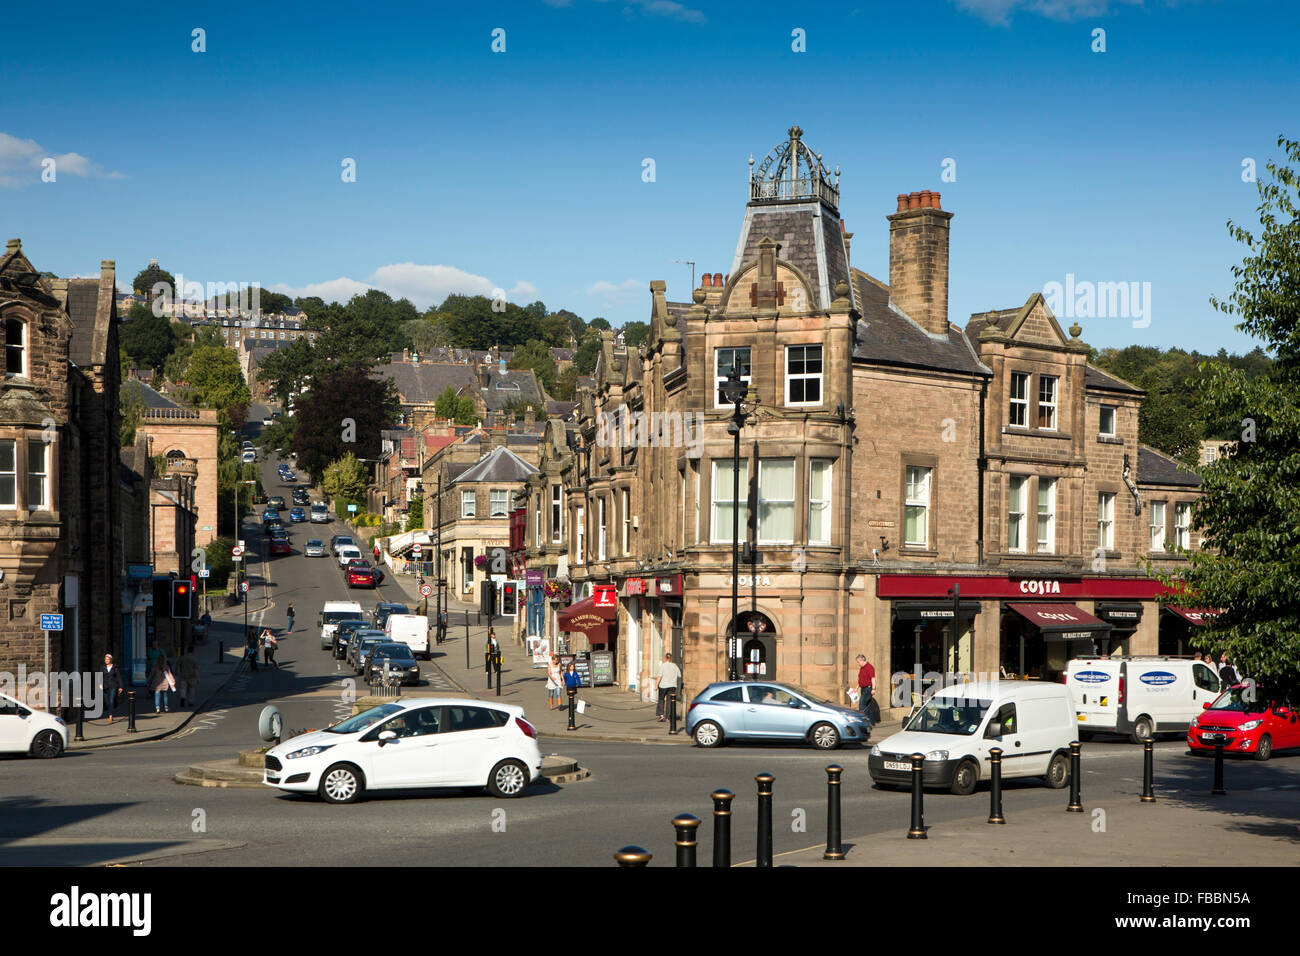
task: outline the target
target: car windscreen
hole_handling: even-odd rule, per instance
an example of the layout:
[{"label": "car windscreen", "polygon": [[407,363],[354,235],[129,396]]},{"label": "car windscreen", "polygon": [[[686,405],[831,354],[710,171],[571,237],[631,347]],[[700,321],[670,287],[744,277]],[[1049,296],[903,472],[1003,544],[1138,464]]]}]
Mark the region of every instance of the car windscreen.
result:
[{"label": "car windscreen", "polygon": [[956,698],[931,698],[904,728],[909,731],[969,736],[975,734],[992,704],[993,701],[960,697]]},{"label": "car windscreen", "polygon": [[337,624],[344,620],[357,619],[357,611],[347,610],[341,611],[325,611],[322,616],[323,623],[328,624]]},{"label": "car windscreen", "polygon": [[413,656],[410,650],[406,645],[398,644],[380,644],[375,647],[373,652],[376,659],[381,657],[405,660],[412,660]]},{"label": "car windscreen", "polygon": [[1259,687],[1253,687],[1249,685],[1240,685],[1221,694],[1219,698],[1211,704],[1209,710],[1243,713],[1265,713],[1268,709],[1267,699]]},{"label": "car windscreen", "polygon": [[402,705],[391,703],[374,707],[339,724],[325,729],[328,733],[345,734],[358,733],[370,727],[402,709]]}]

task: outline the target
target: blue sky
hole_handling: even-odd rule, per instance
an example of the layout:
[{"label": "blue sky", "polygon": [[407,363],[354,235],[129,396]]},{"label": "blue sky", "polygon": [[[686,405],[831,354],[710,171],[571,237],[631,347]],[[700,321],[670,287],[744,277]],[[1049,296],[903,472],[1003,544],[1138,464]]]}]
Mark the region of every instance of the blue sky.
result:
[{"label": "blue sky", "polygon": [[[799,123],[807,142],[841,170],[842,208],[858,268],[888,278],[888,222],[898,192],[939,189],[952,219],[950,318],[963,325],[970,312],[1016,305],[1051,282],[1150,282],[1149,325],[1128,316],[1080,317],[1084,340],[1099,346],[1136,344],[1239,350],[1252,346],[1207,300],[1231,291],[1230,267],[1242,258],[1224,223],[1256,223],[1257,188],[1242,179],[1242,161],[1279,159],[1278,134],[1300,137],[1300,81],[1292,46],[1300,17],[1293,3],[1202,0],[918,0],[904,4],[709,3],[668,0],[523,0],[505,4],[335,4],[158,6],[154,9],[60,6],[55,30],[46,7],[23,5],[6,13],[11,38],[0,66],[0,217],[6,237],[20,236],[36,267],[63,275],[97,274],[100,258],[115,258],[123,284],[152,258],[198,282],[245,282],[333,299],[372,284],[426,306],[452,291],[508,294],[620,323],[649,317],[648,281],[666,278],[671,299],[689,299],[690,259],[700,271],[729,272],[747,195],[747,169]],[[55,157],[56,181],[41,182],[41,159]],[[356,182],[341,181],[345,158],[356,160]],[[206,53],[192,52],[194,28],[205,30]],[[491,51],[495,28],[505,30],[505,53]],[[794,30],[806,31],[806,52],[792,51]],[[955,160],[956,181],[942,181],[944,159]],[[1095,29],[1105,30],[1105,52],[1093,52]],[[654,160],[654,182],[642,181],[644,159]]]}]

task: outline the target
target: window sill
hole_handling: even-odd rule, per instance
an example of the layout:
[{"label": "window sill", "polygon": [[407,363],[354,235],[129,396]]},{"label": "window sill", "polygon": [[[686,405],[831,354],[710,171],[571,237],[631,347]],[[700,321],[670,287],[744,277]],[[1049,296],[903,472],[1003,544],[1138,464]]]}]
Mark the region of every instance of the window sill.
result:
[{"label": "window sill", "polygon": [[1119,445],[1124,445],[1124,440],[1116,435],[1098,434],[1097,439],[1096,439],[1098,443]]},{"label": "window sill", "polygon": [[1069,440],[1071,436],[1067,433],[1052,429],[1031,428],[1024,426],[1003,425],[1000,434],[1009,435]]},{"label": "window sill", "polygon": [[912,546],[904,545],[899,552],[900,556],[912,556],[932,558],[937,558],[940,553],[936,550],[932,550],[927,547],[919,546]]}]

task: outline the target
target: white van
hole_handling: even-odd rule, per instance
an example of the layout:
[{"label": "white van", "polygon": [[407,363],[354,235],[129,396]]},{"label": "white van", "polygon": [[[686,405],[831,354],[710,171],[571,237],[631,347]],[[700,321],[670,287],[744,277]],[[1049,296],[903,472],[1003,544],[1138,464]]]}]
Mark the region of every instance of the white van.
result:
[{"label": "white van", "polygon": [[318,618],[322,648],[332,648],[334,634],[340,621],[351,619],[365,619],[360,603],[353,601],[328,601],[324,605]]},{"label": "white van", "polygon": [[429,622],[427,616],[411,614],[391,614],[387,619],[384,627],[385,635],[389,641],[408,645],[415,656],[431,659],[429,643]]},{"label": "white van", "polygon": [[972,793],[979,780],[990,777],[989,750],[1001,747],[1003,778],[1042,776],[1049,788],[1062,788],[1069,779],[1069,745],[1075,738],[1075,716],[1066,686],[1051,682],[1002,680],[955,685],[938,690],[901,730],[872,747],[867,766],[874,782],[881,785],[902,787],[911,785],[911,754],[925,754],[922,776],[923,787],[943,787],[960,796]]},{"label": "white van", "polygon": [[1081,739],[1099,732],[1126,734],[1136,743],[1159,732],[1186,733],[1191,721],[1201,714],[1205,703],[1216,699],[1221,689],[1219,678],[1211,668],[1200,662],[1184,658],[1152,656],[1148,657],[1084,657],[1068,661],[1066,675]]}]

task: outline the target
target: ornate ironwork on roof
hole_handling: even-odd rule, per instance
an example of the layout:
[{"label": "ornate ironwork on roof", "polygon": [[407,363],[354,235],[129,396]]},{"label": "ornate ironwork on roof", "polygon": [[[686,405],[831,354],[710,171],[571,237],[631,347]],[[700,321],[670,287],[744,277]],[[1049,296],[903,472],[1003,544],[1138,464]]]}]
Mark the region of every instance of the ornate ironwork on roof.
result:
[{"label": "ornate ironwork on roof", "polygon": [[755,171],[752,153],[749,160],[750,172],[750,202],[787,202],[813,199],[819,200],[834,209],[838,210],[840,169],[835,167],[833,183],[819,153],[815,154],[801,139],[803,131],[797,124],[788,130],[789,140],[772,149]]}]

